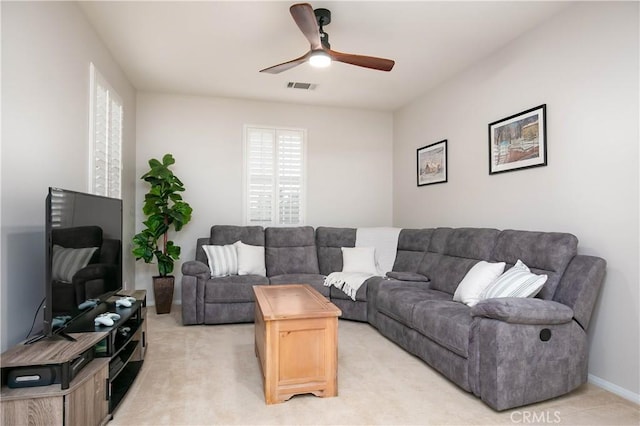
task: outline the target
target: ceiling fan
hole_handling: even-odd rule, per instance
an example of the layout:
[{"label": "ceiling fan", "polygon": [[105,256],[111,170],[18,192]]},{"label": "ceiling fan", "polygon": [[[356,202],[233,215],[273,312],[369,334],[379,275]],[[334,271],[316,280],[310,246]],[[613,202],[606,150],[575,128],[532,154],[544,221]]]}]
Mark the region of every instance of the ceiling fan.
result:
[{"label": "ceiling fan", "polygon": [[260,72],[275,74],[288,70],[307,61],[313,66],[320,67],[330,66],[331,61],[341,62],[367,68],[384,71],[390,71],[396,63],[392,60],[375,57],[344,53],[330,49],[329,36],[324,30],[324,26],[331,22],[331,11],[321,8],[314,10],[309,3],[301,3],[290,6],[290,12],[294,20],[310,44],[310,50],[304,55],[296,59],[260,70]]}]

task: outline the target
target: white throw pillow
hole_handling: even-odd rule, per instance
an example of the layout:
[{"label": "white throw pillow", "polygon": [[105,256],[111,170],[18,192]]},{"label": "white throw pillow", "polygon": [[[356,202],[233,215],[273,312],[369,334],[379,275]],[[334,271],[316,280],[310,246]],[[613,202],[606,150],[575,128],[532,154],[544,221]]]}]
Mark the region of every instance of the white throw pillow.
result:
[{"label": "white throw pillow", "polygon": [[375,247],[342,247],[343,263],[343,267],[342,272],[358,272],[369,273],[375,275],[377,271],[375,259]]},{"label": "white throw pillow", "polygon": [[481,299],[508,297],[534,297],[540,291],[547,280],[547,275],[538,275],[531,273],[528,267],[519,259],[516,264],[510,269],[504,273],[489,286],[485,289],[481,295]]},{"label": "white throw pillow", "polygon": [[265,257],[265,248],[262,246],[256,246],[244,244],[240,241],[233,244],[237,249],[238,261],[238,275],[255,275],[266,276]]},{"label": "white throw pillow", "polygon": [[467,273],[456,289],[452,300],[467,304],[469,306],[473,306],[479,302],[482,292],[502,274],[506,265],[505,262],[491,263],[484,261],[478,261]]},{"label": "white throw pillow", "polygon": [[203,245],[202,247],[208,259],[208,262],[212,278],[238,274],[238,257],[236,247],[233,245]]},{"label": "white throw pillow", "polygon": [[65,248],[58,245],[53,245],[52,262],[52,277],[54,280],[71,283],[74,275],[81,269],[87,266],[93,255],[98,248],[97,247],[85,248]]}]

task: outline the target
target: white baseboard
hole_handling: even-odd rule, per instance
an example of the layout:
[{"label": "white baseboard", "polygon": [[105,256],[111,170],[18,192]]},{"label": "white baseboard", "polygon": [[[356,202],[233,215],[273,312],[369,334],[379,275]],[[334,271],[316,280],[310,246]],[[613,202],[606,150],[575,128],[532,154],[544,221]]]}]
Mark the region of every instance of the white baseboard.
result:
[{"label": "white baseboard", "polygon": [[607,381],[592,374],[588,374],[588,382],[593,384],[637,404],[640,404],[640,394],[634,393],[626,389]]}]

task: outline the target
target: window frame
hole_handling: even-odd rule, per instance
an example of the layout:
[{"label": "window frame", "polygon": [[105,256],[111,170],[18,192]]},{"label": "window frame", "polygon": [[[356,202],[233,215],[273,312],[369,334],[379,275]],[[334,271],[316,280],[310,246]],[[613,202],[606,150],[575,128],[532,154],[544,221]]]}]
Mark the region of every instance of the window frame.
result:
[{"label": "window frame", "polygon": [[112,100],[119,104],[121,115],[119,125],[119,154],[117,159],[118,179],[118,186],[115,198],[122,199],[122,157],[123,143],[124,121],[124,104],[122,98],[104,77],[93,63],[90,63],[89,130],[88,173],[88,183],[89,193],[103,196],[112,197],[109,176],[111,172],[111,162],[109,156],[110,139],[107,135],[107,173],[105,194],[98,194],[95,188],[96,170],[95,162],[96,156],[95,154],[97,142],[96,137],[96,122],[97,96],[98,87],[101,86],[107,93],[108,114],[107,123],[107,131],[109,132],[112,124],[111,115],[111,108]]},{"label": "window frame", "polygon": [[[249,226],[277,227],[298,226],[303,226],[306,224],[307,202],[307,148],[308,142],[307,133],[307,129],[287,126],[261,125],[245,124],[243,127],[243,144],[242,148],[243,158],[242,183],[242,224]],[[272,213],[270,222],[252,223],[249,219],[249,168],[248,164],[249,156],[249,134],[250,130],[266,130],[274,132],[274,143],[273,150],[274,160],[272,176],[274,183],[274,187],[272,197]],[[300,165],[301,169],[300,201],[299,205],[300,211],[300,222],[296,224],[280,224],[279,197],[280,179],[278,155],[279,147],[279,143],[278,132],[299,132],[301,136],[302,144],[301,152],[302,160]]]}]

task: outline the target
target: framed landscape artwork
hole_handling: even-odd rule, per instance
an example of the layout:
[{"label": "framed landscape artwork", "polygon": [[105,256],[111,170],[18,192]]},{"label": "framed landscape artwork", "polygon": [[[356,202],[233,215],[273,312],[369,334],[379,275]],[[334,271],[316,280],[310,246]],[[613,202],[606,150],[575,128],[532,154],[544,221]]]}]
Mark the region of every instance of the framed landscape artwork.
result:
[{"label": "framed landscape artwork", "polygon": [[546,121],[546,104],[544,104],[489,124],[489,159],[490,163],[489,174],[493,174],[528,168],[543,166],[547,166]]},{"label": "framed landscape artwork", "polygon": [[417,149],[417,185],[420,186],[447,182],[447,139],[439,142]]}]

